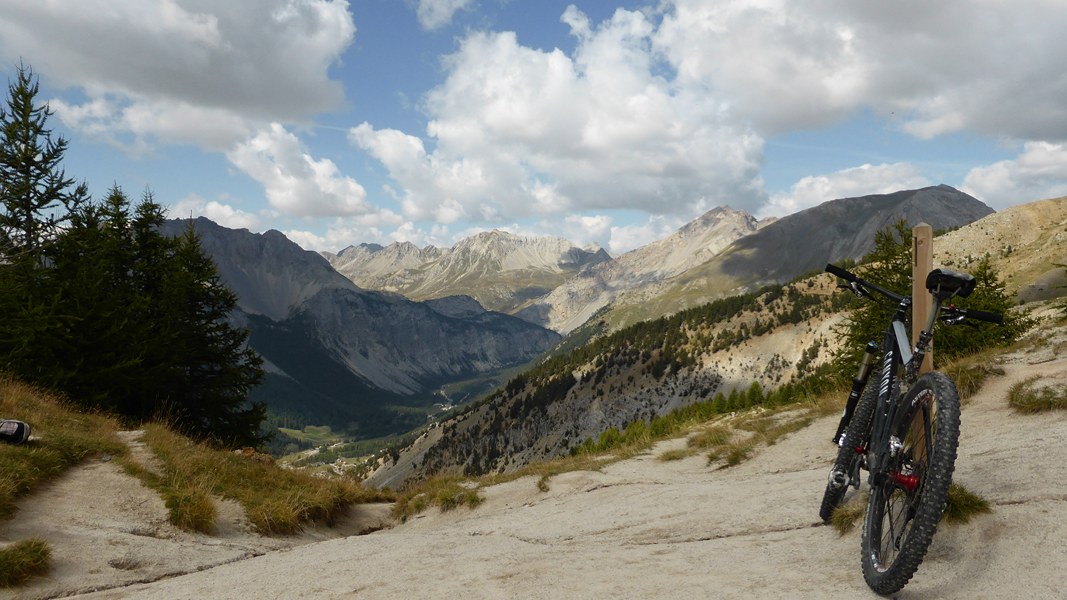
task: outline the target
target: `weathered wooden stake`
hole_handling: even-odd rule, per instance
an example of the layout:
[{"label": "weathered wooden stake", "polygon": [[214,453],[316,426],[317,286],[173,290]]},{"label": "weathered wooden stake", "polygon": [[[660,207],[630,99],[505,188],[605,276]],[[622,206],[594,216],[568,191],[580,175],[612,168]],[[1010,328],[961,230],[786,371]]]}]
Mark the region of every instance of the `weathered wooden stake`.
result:
[{"label": "weathered wooden stake", "polygon": [[[926,277],[933,268],[932,247],[933,230],[929,224],[921,223],[913,227],[913,289],[912,293],[913,303],[913,344],[917,342],[920,333],[926,322],[932,306],[932,296],[925,288]],[[931,345],[918,372],[923,373],[933,370],[933,349]]]}]

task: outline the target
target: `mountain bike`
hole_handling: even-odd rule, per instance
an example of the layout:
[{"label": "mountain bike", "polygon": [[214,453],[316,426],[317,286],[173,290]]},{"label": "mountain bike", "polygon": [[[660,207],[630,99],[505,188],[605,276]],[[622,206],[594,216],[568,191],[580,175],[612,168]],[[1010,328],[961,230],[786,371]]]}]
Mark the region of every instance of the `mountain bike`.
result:
[{"label": "mountain bike", "polygon": [[820,517],[828,522],[850,486],[859,489],[862,469],[868,471],[869,494],[861,542],[863,575],[868,585],[878,594],[889,595],[903,588],[921,564],[945,508],[957,453],[961,409],[956,385],[947,375],[934,371],[921,374],[919,368],[931,346],[935,323],[957,324],[970,319],[1002,324],[1003,315],[978,310],[958,308],[948,302],[954,297],[968,297],[977,285],[972,275],[945,269],[933,269],[924,284],[934,298],[930,313],[914,347],[909,340],[907,326],[912,310],[912,299],[871,283],[844,269],[828,264],[825,270],[845,281],[841,286],[868,300],[884,298],[897,306],[885,330],[882,342],[868,342],[833,440],[838,446],[838,455],[831,470],[820,509]]}]

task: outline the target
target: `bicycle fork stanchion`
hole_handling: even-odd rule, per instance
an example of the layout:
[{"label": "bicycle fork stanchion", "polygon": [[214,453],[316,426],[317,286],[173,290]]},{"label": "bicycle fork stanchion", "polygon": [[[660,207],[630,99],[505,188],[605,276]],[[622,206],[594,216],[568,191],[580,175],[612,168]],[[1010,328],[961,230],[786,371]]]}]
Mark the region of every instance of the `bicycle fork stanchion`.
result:
[{"label": "bicycle fork stanchion", "polygon": [[832,441],[841,447],[847,442],[842,436],[854,413],[856,406],[865,387],[877,354],[880,348],[876,342],[871,339],[867,344],[858,372],[852,383],[852,387],[836,432],[833,437]]}]

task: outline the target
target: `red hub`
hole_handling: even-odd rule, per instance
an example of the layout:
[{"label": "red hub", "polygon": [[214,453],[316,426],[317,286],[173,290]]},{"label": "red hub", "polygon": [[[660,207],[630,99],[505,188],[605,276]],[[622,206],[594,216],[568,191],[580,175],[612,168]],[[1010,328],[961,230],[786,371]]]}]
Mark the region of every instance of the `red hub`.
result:
[{"label": "red hub", "polygon": [[918,474],[907,475],[897,472],[891,475],[893,482],[900,487],[904,488],[909,493],[914,493],[920,483]]}]

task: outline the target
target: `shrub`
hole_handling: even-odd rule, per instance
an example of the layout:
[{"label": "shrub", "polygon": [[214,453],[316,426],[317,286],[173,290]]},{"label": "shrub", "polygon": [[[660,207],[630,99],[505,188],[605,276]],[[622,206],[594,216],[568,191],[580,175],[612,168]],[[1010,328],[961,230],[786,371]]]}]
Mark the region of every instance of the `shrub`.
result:
[{"label": "shrub", "polygon": [[[955,298],[952,302],[961,307],[1005,314],[1004,324],[1000,326],[977,324],[977,329],[966,327],[940,327],[936,332],[935,359],[959,358],[985,349],[1010,345],[1033,325],[1033,320],[1025,313],[1009,312],[1015,301],[1007,292],[987,256],[970,272],[976,279],[976,288],[968,298]],[[875,237],[875,249],[863,259],[864,264],[855,270],[862,278],[903,295],[911,295],[911,236],[904,221],[899,221],[894,225],[878,232]],[[884,328],[897,308],[890,303],[856,299],[852,304],[854,309],[840,328],[845,344],[835,355],[834,364],[837,377],[844,381],[850,378],[869,340],[881,341]]]}]

